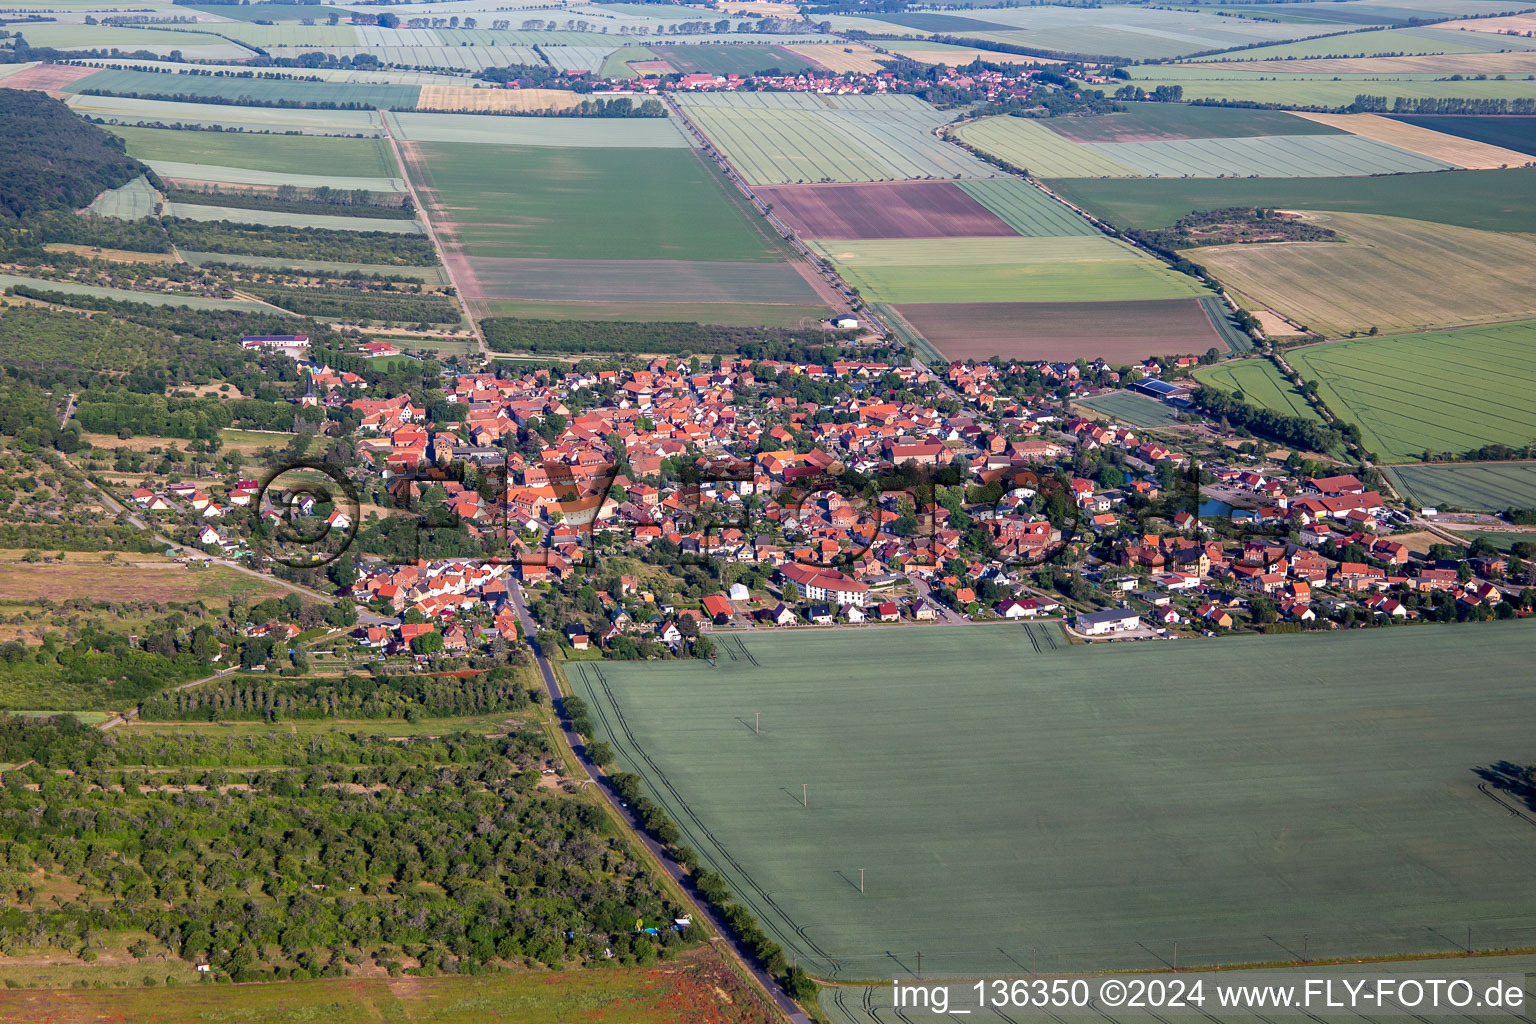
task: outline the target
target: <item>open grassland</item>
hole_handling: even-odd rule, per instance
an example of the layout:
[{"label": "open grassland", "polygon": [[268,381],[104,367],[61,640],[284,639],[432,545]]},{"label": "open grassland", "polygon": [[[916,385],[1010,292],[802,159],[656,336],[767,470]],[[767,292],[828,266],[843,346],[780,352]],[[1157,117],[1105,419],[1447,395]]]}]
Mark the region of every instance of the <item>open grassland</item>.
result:
[{"label": "open grassland", "polygon": [[647,49],[682,73],[703,73],[717,75],[737,74],[746,77],[762,71],[777,68],[782,74],[795,74],[816,69],[815,65],[805,57],[778,46],[703,43],[683,44],[649,43]]},{"label": "open grassland", "polygon": [[1339,232],[1343,241],[1224,245],[1200,249],[1194,257],[1230,289],[1324,335],[1376,329],[1395,332],[1536,317],[1536,293],[1530,286],[1530,267],[1536,264],[1536,239],[1518,234],[1479,231],[1406,219],[1353,214],[1310,213],[1305,216]]},{"label": "open grassland", "polygon": [[95,91],[130,96],[179,96],[191,101],[205,99],[238,102],[248,100],[298,104],[317,103],[389,109],[393,108],[414,109],[419,93],[419,86],[376,83],[350,83],[245,77],[217,77],[205,74],[164,74],[110,67],[75,82],[68,88],[75,93]]},{"label": "open grassland", "polygon": [[510,113],[551,109],[559,110],[578,106],[582,99],[580,95],[569,90],[476,88],[434,85],[422,86],[417,106],[418,111],[457,111],[475,113]]},{"label": "open grassland", "polygon": [[1101,235],[1039,238],[929,239],[918,241],[845,241],[813,243],[812,247],[831,260],[845,280],[867,298],[890,303],[964,303],[1176,298],[1201,294],[1194,279],[1177,273],[1123,244]]},{"label": "open grassland", "polygon": [[444,143],[417,145],[413,177],[429,191],[435,218],[471,257],[616,260],[692,260],[704,262],[779,262],[785,257],[782,241],[769,235],[720,173],[689,149],[565,149]]},{"label": "open grassland", "polygon": [[991,180],[973,180],[958,183],[958,187],[989,209],[1019,234],[1028,237],[1055,237],[1098,234],[1098,229],[1076,213],[1028,182],[1012,178]]},{"label": "open grassland", "polygon": [[951,117],[912,96],[825,96],[802,93],[686,93],[677,98],[685,112],[749,183],[756,185],[996,176],[995,170],[960,149],[934,138],[931,132]]},{"label": "open grassland", "polygon": [[1086,145],[1074,142],[1045,127],[1036,120],[1005,115],[984,118],[961,125],[954,130],[956,138],[1036,177],[1059,177],[1082,178],[1136,176],[1136,170]]},{"label": "open grassland", "polygon": [[1282,111],[1151,102],[1131,102],[1120,112],[1100,115],[1053,118],[1044,121],[1047,127],[1066,138],[1083,143],[1108,142],[1134,142],[1183,139],[1230,138],[1275,135],[1334,134],[1337,130]]},{"label": "open grassland", "polygon": [[1536,116],[1474,116],[1392,115],[1393,120],[1443,134],[1486,144],[1498,148],[1505,148],[1524,154],[1536,153]]},{"label": "open grassland", "polygon": [[779,48],[794,54],[818,67],[840,74],[847,73],[874,73],[883,69],[882,61],[891,62],[893,58],[861,44],[838,45],[820,44],[791,44]]},{"label": "open grassland", "polygon": [[272,307],[259,303],[235,299],[220,299],[197,295],[109,288],[80,284],[70,281],[59,281],[0,274],[0,290],[21,286],[45,292],[55,292],[65,296],[85,296],[100,299],[160,306],[184,306],[191,309],[224,309],[266,312],[273,312]]},{"label": "open grassland", "polygon": [[1165,227],[1191,211],[1240,206],[1265,206],[1291,210],[1323,210],[1402,217],[1492,231],[1536,232],[1536,168],[1495,171],[1471,171],[1362,178],[1096,181],[1091,179],[1049,181],[1050,189],[1096,216],[1124,230]]},{"label": "open grassland", "polygon": [[1138,142],[1092,143],[1088,145],[1117,163],[1134,168],[1138,174],[1155,177],[1263,177],[1268,178],[1352,176],[1444,170],[1453,165],[1368,138],[1337,134],[1150,141]]},{"label": "open grassland", "polygon": [[377,111],[251,107],[212,103],[178,102],[76,94],[67,99],[70,107],[85,116],[96,117],[126,125],[141,124],[189,124],[257,132],[351,135],[378,135],[381,115]]},{"label": "open grassland", "polygon": [[1355,135],[1430,158],[1445,164],[1474,169],[1496,169],[1506,167],[1518,167],[1536,162],[1535,156],[1440,132],[1414,123],[1372,114],[1324,114],[1306,113],[1299,116],[1348,131]]},{"label": "open grassland", "polygon": [[425,234],[425,228],[415,220],[392,218],[373,218],[244,209],[173,202],[165,204],[164,212],[167,216],[200,221],[224,221],[236,223],[333,230],[409,234]]},{"label": "open grassland", "polygon": [[475,1024],[493,1019],[500,1024],[543,1024],[564,1020],[605,1024],[766,1024],[773,1019],[758,993],[748,988],[714,951],[704,949],[652,968],[574,970],[555,973],[507,973],[470,977],[358,977],[291,982],[186,986],[169,993],[141,986],[144,975],[159,981],[167,974],[167,964],[124,967],[120,974],[136,987],[102,990],[7,991],[0,995],[0,1016],[13,1024],[90,1024],[107,1018],[148,1024],[187,1024],[192,1021],[237,1020],[254,1024],[324,1020],[329,1024],[372,1024],[381,1020],[406,1024]]},{"label": "open grassland", "polygon": [[867,979],[910,973],[906,950],[922,949],[924,973],[1019,975],[1033,959],[1039,971],[1163,968],[1175,935],[1181,964],[1275,961],[1306,934],[1313,959],[1446,951],[1470,924],[1483,947],[1524,946],[1536,900],[1525,885],[1530,828],[1478,792],[1476,771],[1527,747],[1527,721],[1507,710],[1524,697],[1533,623],[1521,622],[1221,641],[1069,646],[1048,625],[779,633],[725,641],[716,665],[617,663],[572,668],[569,679],[628,768],[642,774],[703,862],[719,872],[803,967],[827,977]]},{"label": "open grassland", "polygon": [[[675,125],[671,118],[553,118],[451,114],[387,113],[386,117],[393,133],[401,140],[424,143],[478,143],[505,146],[530,146],[560,148],[688,148],[691,142]],[[485,154],[471,155],[472,160],[486,159]]]},{"label": "open grassland", "polygon": [[321,176],[355,176],[393,178],[400,173],[386,140],[370,138],[364,139],[220,132],[183,131],[114,126],[113,132],[126,140],[129,154],[144,161],[167,160],[246,168],[263,171],[306,172]]},{"label": "open grassland", "polygon": [[1024,360],[1064,360],[1102,358],[1117,366],[1157,355],[1201,354],[1222,342],[1198,300],[1185,298],[1142,301],[1022,302],[903,304],[895,311],[947,360],[1001,358]]},{"label": "open grassland", "polygon": [[155,215],[158,204],[162,201],[161,195],[149,183],[146,177],[140,175],[119,188],[107,190],[98,195],[87,208],[88,212],[101,216],[125,220],[135,220]]},{"label": "open grassland", "polygon": [[1094,412],[1098,412],[1141,428],[1157,428],[1175,425],[1179,422],[1176,411],[1169,405],[1146,396],[1127,391],[1115,391],[1106,394],[1078,400],[1075,404]]},{"label": "open grassland", "polygon": [[1284,415],[1322,422],[1322,418],[1295,386],[1290,383],[1269,359],[1254,358],[1198,368],[1194,375],[1198,382],[1239,395],[1248,403],[1270,409]]},{"label": "open grassland", "polygon": [[771,205],[775,214],[802,239],[879,239],[998,236],[1013,237],[1016,232],[965,191],[950,182],[899,182],[895,183],[782,186],[760,186],[754,190],[760,199]]},{"label": "open grassland", "polygon": [[1339,419],[1359,424],[1365,447],[1384,460],[1417,460],[1424,451],[1461,454],[1493,442],[1522,447],[1536,438],[1536,407],[1530,400],[1536,389],[1536,321],[1387,338],[1362,338],[1290,350],[1287,357],[1304,379],[1318,382],[1320,398]]},{"label": "open grassland", "polygon": [[273,582],[231,569],[215,566],[203,570],[168,564],[165,568],[67,562],[63,564],[0,564],[0,593],[12,600],[32,601],[45,599],[59,601],[81,598],[96,601],[137,601],[178,602],[201,601],[222,607],[232,595],[245,595],[256,601],[272,596],[281,597],[290,591]]},{"label": "open grassland", "polygon": [[1472,510],[1501,511],[1510,508],[1536,508],[1536,462],[1493,462],[1483,463],[1407,465],[1382,468],[1394,486],[1410,504],[1422,507],[1454,507]]}]

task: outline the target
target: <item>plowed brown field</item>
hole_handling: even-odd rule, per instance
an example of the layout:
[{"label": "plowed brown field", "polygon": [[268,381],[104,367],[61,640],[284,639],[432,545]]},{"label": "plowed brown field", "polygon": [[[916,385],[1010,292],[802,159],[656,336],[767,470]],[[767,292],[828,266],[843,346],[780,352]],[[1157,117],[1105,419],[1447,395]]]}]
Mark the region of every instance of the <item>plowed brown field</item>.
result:
[{"label": "plowed brown field", "polygon": [[774,212],[804,239],[839,240],[1015,236],[1017,232],[950,182],[898,182],[875,184],[827,184],[763,187],[754,190],[764,201],[773,204]]}]

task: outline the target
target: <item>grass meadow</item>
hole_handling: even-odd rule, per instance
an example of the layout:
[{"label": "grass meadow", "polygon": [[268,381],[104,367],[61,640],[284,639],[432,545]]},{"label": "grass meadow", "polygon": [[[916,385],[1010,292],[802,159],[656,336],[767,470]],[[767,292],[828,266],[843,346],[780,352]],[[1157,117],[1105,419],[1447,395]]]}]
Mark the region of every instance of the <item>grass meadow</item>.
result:
[{"label": "grass meadow", "polygon": [[1321,959],[1449,951],[1470,925],[1485,947],[1529,945],[1529,826],[1478,792],[1476,768],[1529,757],[1528,722],[1507,710],[1524,697],[1534,623],[1520,622],[1226,640],[1071,646],[1044,624],[786,632],[721,637],[718,663],[569,665],[571,689],[588,701],[624,767],[642,773],[694,848],[808,971],[838,979],[880,979],[911,972],[911,951],[923,950],[923,972],[938,976],[1104,969],[1163,968],[1175,941],[1180,965],[1277,961],[1308,935],[1310,956]]},{"label": "grass meadow", "polygon": [[1142,428],[1157,428],[1175,425],[1179,422],[1177,414],[1169,405],[1145,396],[1126,391],[1115,391],[1109,393],[1079,400],[1075,404]]},{"label": "grass meadow", "polygon": [[1536,408],[1529,399],[1536,389],[1536,321],[1513,323],[1385,338],[1362,338],[1293,349],[1286,357],[1305,379],[1318,381],[1320,398],[1339,419],[1359,424],[1365,447],[1385,461],[1418,459],[1424,451],[1462,453],[1493,442],[1522,447],[1536,438]]},{"label": "grass meadow", "polygon": [[1256,358],[1213,365],[1197,369],[1193,375],[1198,382],[1241,395],[1246,402],[1273,410],[1283,415],[1294,416],[1321,423],[1323,419],[1295,386],[1285,379],[1276,366],[1266,358]]},{"label": "grass meadow", "polygon": [[172,130],[114,126],[111,130],[126,140],[129,154],[145,161],[160,160],[196,163],[279,172],[306,172],[321,176],[397,177],[400,172],[385,139]]}]

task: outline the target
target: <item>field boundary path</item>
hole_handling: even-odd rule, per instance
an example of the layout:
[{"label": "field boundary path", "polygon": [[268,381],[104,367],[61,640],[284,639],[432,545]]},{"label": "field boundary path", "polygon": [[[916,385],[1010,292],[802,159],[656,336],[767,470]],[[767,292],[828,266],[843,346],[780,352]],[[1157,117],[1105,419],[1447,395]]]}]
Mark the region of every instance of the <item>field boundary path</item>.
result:
[{"label": "field boundary path", "polygon": [[482,358],[489,359],[490,353],[479,324],[475,318],[466,297],[462,283],[454,274],[453,266],[439,237],[428,208],[419,195],[410,173],[410,166],[406,160],[397,140],[390,130],[388,117],[379,117],[383,138],[387,140],[399,168],[402,181],[426,229],[426,234],[432,245],[445,275],[449,278],[462,313],[475,340]]},{"label": "field boundary path", "polygon": [[[667,874],[700,917],[704,918],[729,947],[736,960],[754,979],[762,991],[792,1024],[812,1024],[811,1017],[781,989],[775,980],[745,953],[712,905],[694,898],[691,887],[682,869],[655,840],[644,831],[637,819],[615,792],[605,773],[585,756],[583,742],[561,715],[559,722],[560,732],[578,765],[603,796],[613,814],[623,823]],[[539,629],[527,609],[520,583],[508,580],[509,596],[533,652],[544,683],[552,702],[559,702],[563,696],[558,680],[549,661],[534,639]]]}]

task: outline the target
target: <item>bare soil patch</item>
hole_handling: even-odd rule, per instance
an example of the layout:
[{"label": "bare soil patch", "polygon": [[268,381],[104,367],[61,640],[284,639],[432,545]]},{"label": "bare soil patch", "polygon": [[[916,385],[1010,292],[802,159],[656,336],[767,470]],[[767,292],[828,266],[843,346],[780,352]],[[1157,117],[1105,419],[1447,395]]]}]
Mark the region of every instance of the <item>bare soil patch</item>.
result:
[{"label": "bare soil patch", "polygon": [[998,357],[1026,360],[1065,360],[1103,358],[1114,364],[1167,354],[1198,354],[1223,344],[1197,299],[1172,299],[1112,302],[1050,303],[951,303],[898,305],[896,311],[950,360]]},{"label": "bare soil patch", "polygon": [[774,212],[803,238],[846,240],[948,237],[1012,237],[1018,233],[981,204],[950,182],[898,182],[874,184],[839,184],[763,187],[753,190],[774,207]]}]

